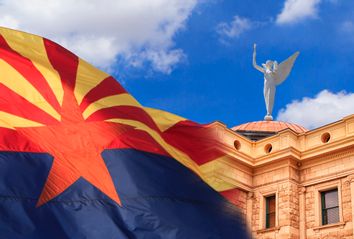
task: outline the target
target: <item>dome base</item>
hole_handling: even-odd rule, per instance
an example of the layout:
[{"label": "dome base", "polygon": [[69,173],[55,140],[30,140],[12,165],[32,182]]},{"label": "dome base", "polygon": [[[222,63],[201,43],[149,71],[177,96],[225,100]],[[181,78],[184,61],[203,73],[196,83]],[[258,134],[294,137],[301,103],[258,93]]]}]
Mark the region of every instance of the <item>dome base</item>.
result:
[{"label": "dome base", "polygon": [[264,118],[265,121],[272,121],[273,119],[274,118],[270,115],[266,115]]}]

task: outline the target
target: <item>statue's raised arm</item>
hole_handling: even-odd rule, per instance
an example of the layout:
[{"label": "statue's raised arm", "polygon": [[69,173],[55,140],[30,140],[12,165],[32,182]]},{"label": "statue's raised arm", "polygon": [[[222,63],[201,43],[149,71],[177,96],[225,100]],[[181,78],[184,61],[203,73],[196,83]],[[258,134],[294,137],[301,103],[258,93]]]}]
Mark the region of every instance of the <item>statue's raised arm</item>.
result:
[{"label": "statue's raised arm", "polygon": [[258,65],[257,66],[256,59],[256,44],[254,44],[253,47],[253,64],[254,68],[258,70],[263,73],[264,73],[264,69]]}]

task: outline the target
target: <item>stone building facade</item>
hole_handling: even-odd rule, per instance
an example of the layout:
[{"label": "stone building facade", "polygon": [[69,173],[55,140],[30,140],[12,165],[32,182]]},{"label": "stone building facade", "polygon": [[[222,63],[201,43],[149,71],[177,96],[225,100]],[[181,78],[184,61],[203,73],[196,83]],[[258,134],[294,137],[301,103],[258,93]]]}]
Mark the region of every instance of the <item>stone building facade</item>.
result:
[{"label": "stone building facade", "polygon": [[200,166],[204,176],[210,185],[239,207],[254,238],[265,239],[270,238],[285,239],[354,238],[354,227],[353,223],[354,213],[354,114],[331,124],[309,131],[297,125],[274,121],[264,121],[249,123],[229,129],[219,122],[213,124],[228,155]]}]

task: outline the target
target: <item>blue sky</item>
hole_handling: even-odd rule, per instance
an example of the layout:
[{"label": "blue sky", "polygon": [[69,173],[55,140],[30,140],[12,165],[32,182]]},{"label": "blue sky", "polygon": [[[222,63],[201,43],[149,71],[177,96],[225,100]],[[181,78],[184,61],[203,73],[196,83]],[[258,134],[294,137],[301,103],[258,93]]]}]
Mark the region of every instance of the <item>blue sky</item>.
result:
[{"label": "blue sky", "polygon": [[[219,120],[231,126],[250,121],[262,120],[265,114],[265,110],[262,92],[263,84],[263,76],[251,66],[252,46],[255,41],[258,45],[258,64],[268,59],[284,60],[298,49],[301,53],[290,76],[277,90],[274,112],[275,117],[279,110],[295,100],[301,100],[304,96],[313,98],[320,92],[326,89],[334,93],[344,90],[348,92],[354,92],[354,84],[353,79],[354,69],[352,65],[354,61],[354,25],[349,25],[354,19],[354,4],[349,1],[324,1],[317,4],[315,13],[297,21],[281,24],[277,24],[277,16],[285,6],[283,1],[251,1],[247,4],[243,1],[215,1],[200,5],[192,14],[187,23],[185,29],[177,33],[175,38],[176,46],[182,49],[188,57],[186,61],[180,65],[169,75],[157,74],[145,77],[142,71],[125,82],[126,88],[144,104],[176,113],[199,122],[209,122],[215,120]],[[235,16],[250,22],[250,27],[232,38],[217,32],[217,26],[223,22],[230,25]],[[322,108],[323,114],[326,115],[326,109]],[[354,114],[354,104],[350,111]]]},{"label": "blue sky", "polygon": [[[189,0],[177,1],[171,0],[131,1],[135,4],[106,0],[81,2],[73,4],[66,0],[59,3],[50,0],[47,6],[35,2],[30,6],[23,0],[14,1],[2,0],[0,6],[0,24],[6,26],[44,35],[59,42],[94,64],[114,75],[143,105],[168,111],[201,123],[206,123],[218,120],[230,127],[244,122],[262,120],[265,114],[263,95],[263,76],[252,67],[252,45],[257,42],[257,62],[260,64],[271,58],[280,62],[298,50],[300,54],[289,77],[277,90],[273,116],[278,119],[298,123],[311,129],[339,119],[346,115],[354,113],[354,80],[354,2],[342,0],[291,0],[283,1],[261,0],[246,1],[226,0]],[[49,14],[45,16],[38,16],[37,12],[45,9]]]}]

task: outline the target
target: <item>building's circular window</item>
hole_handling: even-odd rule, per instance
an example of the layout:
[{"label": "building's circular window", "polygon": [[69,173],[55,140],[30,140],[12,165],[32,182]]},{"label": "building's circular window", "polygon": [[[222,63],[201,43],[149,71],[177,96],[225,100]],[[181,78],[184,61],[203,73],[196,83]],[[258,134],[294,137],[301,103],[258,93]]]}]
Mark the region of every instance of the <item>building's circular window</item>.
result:
[{"label": "building's circular window", "polygon": [[234,141],[234,146],[236,150],[240,150],[241,146],[241,143],[237,140]]},{"label": "building's circular window", "polygon": [[268,153],[272,152],[272,144],[267,144],[264,148],[265,152]]},{"label": "building's circular window", "polygon": [[325,134],[324,132],[321,136],[321,141],[324,143],[326,143],[330,141],[331,136],[327,131]]}]

